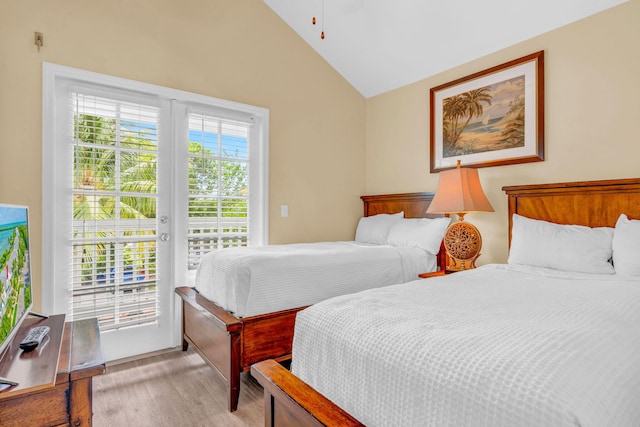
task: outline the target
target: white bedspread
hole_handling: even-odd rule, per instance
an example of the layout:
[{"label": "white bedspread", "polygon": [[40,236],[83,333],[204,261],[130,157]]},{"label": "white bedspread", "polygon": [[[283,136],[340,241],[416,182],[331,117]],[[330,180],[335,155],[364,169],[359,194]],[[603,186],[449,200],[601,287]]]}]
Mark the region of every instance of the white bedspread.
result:
[{"label": "white bedspread", "polygon": [[224,249],[210,252],[203,257],[196,275],[196,288],[202,295],[239,317],[244,317],[310,305],[331,297],[376,287],[401,283],[416,279],[418,274],[436,270],[436,257],[419,248],[364,244],[355,242],[322,242],[297,244]]},{"label": "white bedspread", "polygon": [[615,276],[577,275],[568,276],[548,270],[493,265],[466,272],[341,296],[323,302],[298,313],[294,338],[292,372],[368,426],[640,426],[640,280],[632,281]]}]

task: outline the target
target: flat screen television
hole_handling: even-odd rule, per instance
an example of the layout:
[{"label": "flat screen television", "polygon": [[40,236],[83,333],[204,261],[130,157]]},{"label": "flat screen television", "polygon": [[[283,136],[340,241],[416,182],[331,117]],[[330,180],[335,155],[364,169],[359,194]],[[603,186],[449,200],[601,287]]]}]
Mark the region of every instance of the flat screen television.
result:
[{"label": "flat screen television", "polygon": [[0,361],[4,355],[14,335],[32,307],[31,264],[30,259],[28,207],[14,205],[0,204],[0,317],[1,321],[0,328]]}]

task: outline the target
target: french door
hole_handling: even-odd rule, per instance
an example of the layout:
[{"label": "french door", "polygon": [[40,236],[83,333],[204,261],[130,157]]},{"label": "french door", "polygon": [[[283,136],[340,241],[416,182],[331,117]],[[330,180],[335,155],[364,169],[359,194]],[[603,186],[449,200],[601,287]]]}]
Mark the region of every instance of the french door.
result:
[{"label": "french door", "polygon": [[169,108],[159,99],[70,83],[63,98],[69,105],[59,111],[66,135],[56,142],[60,161],[58,177],[69,190],[59,198],[57,232],[65,242],[54,255],[55,262],[68,267],[59,269],[58,287],[62,297],[55,308],[56,312],[64,311],[71,320],[97,317],[99,322],[106,359],[112,360],[169,347],[172,343],[171,287],[170,208],[171,193],[167,189],[171,175],[169,158],[171,131],[161,126],[161,113]]},{"label": "french door", "polygon": [[187,285],[200,256],[207,251],[229,246],[266,243],[268,110],[51,64],[45,64],[43,90],[43,312],[67,314],[67,320],[98,318],[106,360],[114,360],[176,346],[180,343],[180,311],[175,302],[174,287]]}]

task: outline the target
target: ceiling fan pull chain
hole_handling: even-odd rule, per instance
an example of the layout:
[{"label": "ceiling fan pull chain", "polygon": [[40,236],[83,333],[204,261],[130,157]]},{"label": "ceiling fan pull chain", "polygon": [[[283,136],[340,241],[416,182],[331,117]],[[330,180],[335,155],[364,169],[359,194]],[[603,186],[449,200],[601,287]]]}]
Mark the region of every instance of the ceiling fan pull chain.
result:
[{"label": "ceiling fan pull chain", "polygon": [[[324,0],[322,0],[321,7],[321,18],[320,18],[322,22],[321,25],[321,33],[320,38],[324,40],[325,36],[324,31]],[[316,21],[315,10],[314,11],[314,16],[312,16],[312,25],[316,25]]]},{"label": "ceiling fan pull chain", "polygon": [[325,37],[324,30],[324,0],[322,0],[321,21],[322,19],[321,26],[321,38],[323,41]]}]

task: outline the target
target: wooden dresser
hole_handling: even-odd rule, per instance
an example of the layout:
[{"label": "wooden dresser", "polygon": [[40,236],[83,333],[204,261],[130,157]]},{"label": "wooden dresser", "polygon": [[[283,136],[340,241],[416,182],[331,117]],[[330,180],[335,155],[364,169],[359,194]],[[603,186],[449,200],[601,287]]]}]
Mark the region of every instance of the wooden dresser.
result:
[{"label": "wooden dresser", "polygon": [[[18,382],[19,386],[0,392],[0,426],[90,426],[92,422],[92,377],[104,373],[105,365],[97,319],[90,319],[64,323],[64,315],[55,315],[45,319],[34,317],[27,318],[14,338],[13,343],[0,362],[0,376]],[[50,327],[50,333],[37,348],[30,352],[24,352],[17,346],[32,327],[46,325]]]}]

